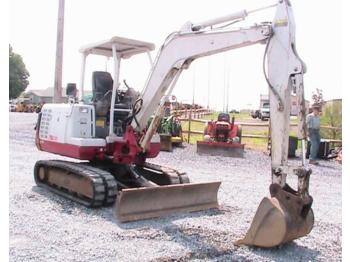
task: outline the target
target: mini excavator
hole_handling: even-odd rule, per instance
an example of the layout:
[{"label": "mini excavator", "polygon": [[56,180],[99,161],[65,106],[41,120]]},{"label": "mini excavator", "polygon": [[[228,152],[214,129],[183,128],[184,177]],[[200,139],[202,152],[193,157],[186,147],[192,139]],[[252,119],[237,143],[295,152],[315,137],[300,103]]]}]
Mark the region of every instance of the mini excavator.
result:
[{"label": "mini excavator", "polygon": [[[249,11],[245,10],[196,24],[188,22],[178,31],[171,33],[166,39],[154,61],[150,58],[152,67],[144,88],[140,95],[130,88],[122,90],[119,83],[119,71],[122,60],[141,54],[149,54],[155,48],[152,43],[118,37],[85,46],[80,49],[82,56],[82,69],[78,101],[72,98],[68,104],[45,104],[38,118],[36,133],[36,144],[38,149],[44,151],[76,159],[78,161],[42,160],[35,163],[34,176],[37,185],[89,207],[97,207],[115,204],[117,220],[123,222],[156,217],[178,212],[201,210],[218,207],[217,195],[220,182],[200,183],[191,183],[186,174],[171,168],[148,163],[147,158],[156,158],[160,149],[159,137],[156,132],[164,111],[163,106],[166,99],[171,93],[182,71],[188,68],[194,59],[257,44],[266,44],[263,62],[263,69],[269,88],[271,119],[271,134],[272,140],[270,197],[265,197],[261,202],[245,237],[235,243],[265,247],[273,247],[306,235],[311,231],[314,223],[314,216],[311,206],[313,200],[308,191],[311,170],[305,166],[305,110],[303,78],[306,68],[296,51],[295,40],[295,25],[290,0],[280,0],[271,7],[277,8],[273,22],[266,22],[243,28],[233,28],[228,25],[241,21],[250,14],[265,8]],[[287,165],[290,112],[290,92],[297,93],[299,108],[299,137],[302,141],[302,165],[292,168]],[[90,103],[83,103],[86,58],[91,54],[112,57],[114,62],[113,78],[110,73],[101,71],[93,72],[92,79],[92,87],[93,97]],[[298,176],[298,183],[296,191],[287,184],[286,178],[289,173]],[[147,121],[154,114],[151,124],[147,127]]]}]

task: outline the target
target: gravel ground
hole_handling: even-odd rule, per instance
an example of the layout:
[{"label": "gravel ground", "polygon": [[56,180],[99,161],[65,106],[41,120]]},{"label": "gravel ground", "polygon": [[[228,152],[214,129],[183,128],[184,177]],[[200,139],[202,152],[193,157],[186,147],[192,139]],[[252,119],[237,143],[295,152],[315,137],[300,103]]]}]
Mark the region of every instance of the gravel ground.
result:
[{"label": "gravel ground", "polygon": [[[267,196],[270,179],[270,158],[261,152],[247,151],[244,159],[238,159],[221,157],[197,156],[195,146],[188,146],[183,149],[176,149],[173,153],[161,152],[159,156],[151,162],[170,166],[187,172],[193,182],[221,180],[222,184],[219,191],[220,210],[180,214],[167,217],[122,224],[117,223],[113,215],[113,208],[89,209],[62,198],[36,186],[32,174],[34,163],[41,159],[66,159],[39,151],[35,148],[33,127],[36,120],[36,114],[10,113],[10,227],[10,261],[190,261],[340,261],[342,248],[341,237],[342,222],[341,217],[341,166],[333,161],[320,161],[321,165],[313,168],[310,186],[310,192],[314,199],[315,227],[309,235],[286,245],[271,249],[234,246],[233,242],[244,235],[263,196]],[[289,183],[296,186],[296,179],[289,176]],[[295,165],[297,160],[291,160]]]}]

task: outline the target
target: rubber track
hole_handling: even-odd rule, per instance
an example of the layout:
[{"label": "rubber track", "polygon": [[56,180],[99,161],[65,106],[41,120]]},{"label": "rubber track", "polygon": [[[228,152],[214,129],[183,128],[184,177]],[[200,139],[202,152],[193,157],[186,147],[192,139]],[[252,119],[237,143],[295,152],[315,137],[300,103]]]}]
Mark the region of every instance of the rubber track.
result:
[{"label": "rubber track", "polygon": [[181,184],[188,183],[190,182],[188,177],[186,173],[182,173],[172,168],[166,167],[159,165],[151,163],[146,162],[143,166],[146,168],[152,169],[162,173],[167,176],[169,176],[172,183],[170,184]]},{"label": "rubber track", "polygon": [[[105,205],[110,205],[114,203],[116,197],[117,191],[117,183],[112,175],[108,172],[91,166],[87,163],[77,163],[65,161],[57,160],[41,160],[36,162],[34,169],[34,177],[35,181],[38,186],[46,188],[55,193],[65,197],[88,207],[99,207]],[[93,198],[91,199],[79,195],[75,193],[62,188],[52,186],[48,184],[41,182],[38,178],[39,167],[54,168],[64,170],[79,177],[84,177],[89,179],[93,188]]]},{"label": "rubber track", "polygon": [[89,163],[82,163],[78,165],[92,172],[94,172],[101,176],[104,182],[105,188],[105,199],[103,205],[107,206],[112,205],[115,201],[118,191],[118,186],[117,182],[112,174],[105,170],[91,166]]}]

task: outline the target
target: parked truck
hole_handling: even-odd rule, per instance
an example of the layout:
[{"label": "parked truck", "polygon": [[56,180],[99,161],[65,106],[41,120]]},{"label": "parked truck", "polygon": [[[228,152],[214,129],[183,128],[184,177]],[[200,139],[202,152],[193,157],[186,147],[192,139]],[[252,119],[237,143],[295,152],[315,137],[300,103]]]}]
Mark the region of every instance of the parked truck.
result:
[{"label": "parked truck", "polygon": [[255,110],[251,111],[251,116],[255,119],[257,118],[262,120],[263,121],[264,121],[270,118],[270,106],[269,99],[268,95],[260,95],[260,105],[258,110]]}]

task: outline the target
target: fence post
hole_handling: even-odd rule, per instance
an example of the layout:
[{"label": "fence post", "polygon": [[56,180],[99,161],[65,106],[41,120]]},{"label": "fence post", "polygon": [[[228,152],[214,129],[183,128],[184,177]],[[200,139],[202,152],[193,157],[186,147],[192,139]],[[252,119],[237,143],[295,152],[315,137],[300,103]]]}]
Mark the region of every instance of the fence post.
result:
[{"label": "fence post", "polygon": [[188,120],[189,118],[188,127],[188,142],[190,145],[190,140],[191,126],[192,112],[192,107],[191,107],[189,116]]},{"label": "fence post", "polygon": [[271,152],[271,122],[269,121],[268,129],[267,144],[267,151],[270,152]]}]

